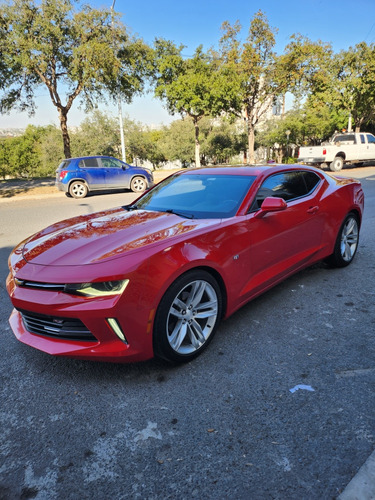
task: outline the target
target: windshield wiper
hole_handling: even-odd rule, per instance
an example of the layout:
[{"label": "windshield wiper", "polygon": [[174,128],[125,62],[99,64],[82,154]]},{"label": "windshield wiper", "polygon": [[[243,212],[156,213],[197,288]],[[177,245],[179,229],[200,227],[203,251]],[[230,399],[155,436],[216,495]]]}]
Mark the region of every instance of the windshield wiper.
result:
[{"label": "windshield wiper", "polygon": [[194,215],[192,214],[180,212],[180,211],[172,209],[165,209],[164,212],[176,215],[181,217],[190,219],[194,219]]},{"label": "windshield wiper", "polygon": [[136,205],[128,205],[121,207],[124,208],[124,209],[129,211],[134,210],[138,210],[138,206]]}]

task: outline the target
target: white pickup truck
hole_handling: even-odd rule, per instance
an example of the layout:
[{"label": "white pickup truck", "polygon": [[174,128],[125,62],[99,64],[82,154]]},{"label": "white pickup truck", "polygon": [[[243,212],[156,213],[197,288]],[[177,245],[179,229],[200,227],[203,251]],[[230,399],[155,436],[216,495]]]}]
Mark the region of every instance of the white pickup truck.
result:
[{"label": "white pickup truck", "polygon": [[330,170],[336,172],[341,170],[344,164],[357,164],[372,160],[375,160],[375,136],[369,133],[341,133],[333,136],[330,141],[319,146],[303,147],[299,148],[298,162],[325,168],[329,166]]}]

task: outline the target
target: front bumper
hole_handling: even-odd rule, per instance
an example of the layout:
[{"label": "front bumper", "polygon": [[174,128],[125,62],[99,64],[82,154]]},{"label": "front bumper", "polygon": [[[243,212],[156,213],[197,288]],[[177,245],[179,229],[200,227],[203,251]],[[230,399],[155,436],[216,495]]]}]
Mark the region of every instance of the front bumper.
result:
[{"label": "front bumper", "polygon": [[[80,359],[115,362],[129,362],[146,360],[153,357],[152,338],[152,326],[153,314],[148,310],[142,310],[140,305],[131,300],[132,292],[128,293],[124,292],[124,296],[115,296],[100,298],[90,298],[70,295],[65,293],[23,288],[15,285],[13,278],[10,273],[7,279],[7,289],[12,302],[15,307],[9,319],[11,327],[17,339],[23,343],[54,356],[63,356]],[[27,316],[51,318],[51,321],[67,318],[81,322],[88,333],[86,340],[78,340],[70,338],[64,338],[55,334],[51,328],[42,326],[38,327],[39,334],[29,331],[23,313]],[[125,341],[120,339],[111,325],[110,319],[115,319],[124,334]]]}]

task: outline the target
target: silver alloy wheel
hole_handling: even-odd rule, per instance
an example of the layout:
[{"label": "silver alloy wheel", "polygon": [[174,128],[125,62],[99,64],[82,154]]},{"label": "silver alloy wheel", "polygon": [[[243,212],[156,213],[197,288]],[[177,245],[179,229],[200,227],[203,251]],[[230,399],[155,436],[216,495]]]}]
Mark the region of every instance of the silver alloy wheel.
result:
[{"label": "silver alloy wheel", "polygon": [[145,180],[141,177],[135,177],[131,182],[131,190],[134,192],[142,192],[147,188]]},{"label": "silver alloy wheel", "polygon": [[358,223],[355,217],[349,217],[342,228],[340,250],[342,259],[346,262],[350,262],[353,258],[357,248],[358,242],[359,232],[358,227]]},{"label": "silver alloy wheel", "polygon": [[212,332],[216,323],[218,312],[218,298],[215,290],[211,284],[204,280],[197,280],[188,284],[182,288],[173,301],[167,317],[167,335],[168,341],[171,347],[176,353],[184,355],[193,353],[203,346]]},{"label": "silver alloy wheel", "polygon": [[88,191],[86,185],[82,182],[73,182],[69,190],[70,195],[75,198],[84,198],[87,194]]}]

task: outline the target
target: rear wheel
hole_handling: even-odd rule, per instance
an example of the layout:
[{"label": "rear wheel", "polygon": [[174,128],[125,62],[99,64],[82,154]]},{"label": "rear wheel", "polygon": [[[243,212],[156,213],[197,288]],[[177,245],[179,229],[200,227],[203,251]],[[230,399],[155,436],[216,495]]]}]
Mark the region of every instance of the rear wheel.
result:
[{"label": "rear wheel", "polygon": [[334,159],[330,164],[330,170],[336,172],[340,171],[343,167],[344,163],[344,161],[342,157],[337,156]]},{"label": "rear wheel", "polygon": [[87,195],[88,191],[88,189],[85,183],[81,181],[73,181],[69,188],[69,194],[74,198],[83,198]]},{"label": "rear wheel", "polygon": [[344,267],[350,264],[353,260],[358,247],[359,237],[359,222],[358,217],[353,213],[351,213],[346,216],[338,234],[335,245],[334,252],[328,259],[328,262],[335,267]]},{"label": "rear wheel", "polygon": [[143,177],[137,176],[132,179],[130,187],[133,192],[142,192],[146,190],[147,185],[145,180]]},{"label": "rear wheel", "polygon": [[192,359],[202,352],[213,338],[221,318],[222,306],[222,298],[220,289],[215,279],[208,272],[201,270],[195,270],[182,275],[172,284],[163,297],[159,305],[156,315],[154,327],[154,351],[156,355],[172,362],[185,362]]}]

